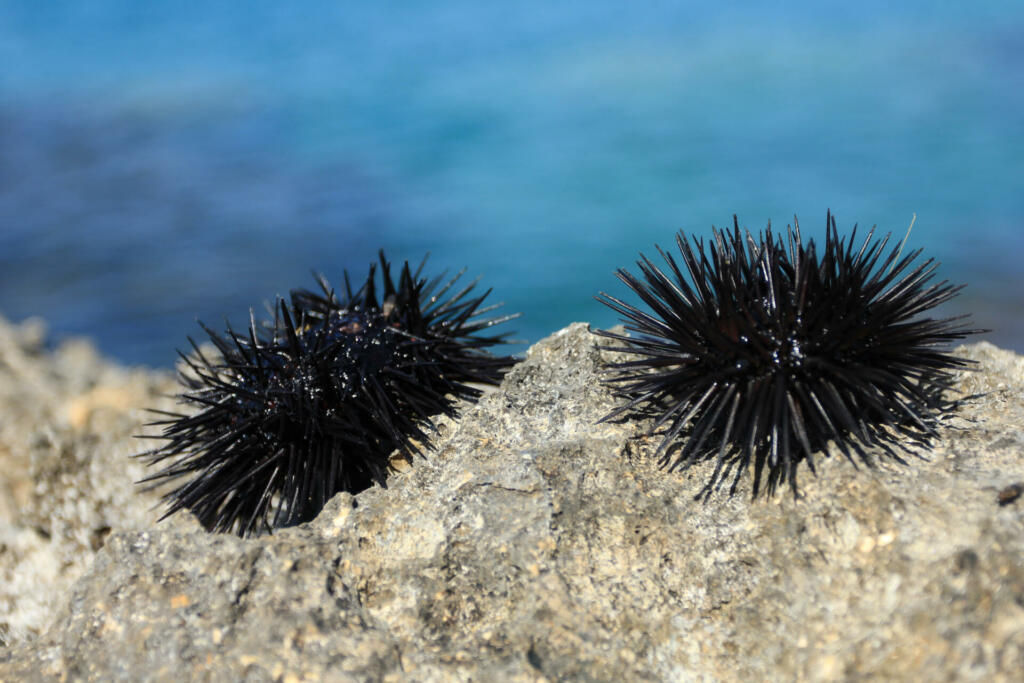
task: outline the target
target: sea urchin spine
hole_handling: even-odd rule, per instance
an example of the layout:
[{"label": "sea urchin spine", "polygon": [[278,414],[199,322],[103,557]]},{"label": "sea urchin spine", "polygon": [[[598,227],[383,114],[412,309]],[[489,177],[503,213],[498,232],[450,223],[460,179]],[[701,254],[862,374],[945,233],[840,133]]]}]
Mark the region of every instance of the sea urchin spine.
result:
[{"label": "sea urchin spine", "polygon": [[621,314],[634,337],[600,330],[595,332],[618,343],[605,349],[629,353],[635,358],[610,364],[608,381],[625,402],[603,419],[610,420],[631,412],[656,417],[650,432],[664,435],[656,452],[663,466],[687,468],[700,460],[717,457],[715,470],[698,496],[707,496],[732,474],[732,493],[743,472],[753,464],[753,493],[756,497],[766,466],[768,491],[787,480],[795,492],[797,463],[805,457],[813,472],[813,455],[832,439],[848,459],[873,464],[868,446],[902,463],[910,445],[925,445],[936,433],[937,418],[955,404],[943,397],[955,370],[970,364],[940,348],[973,332],[962,322],[966,317],[935,319],[916,316],[954,297],[963,286],[930,283],[938,265],[932,258],[914,266],[921,249],[902,256],[903,243],[886,250],[891,236],[876,241],[873,228],[858,250],[854,246],[856,231],[840,239],[830,212],[823,254],[819,260],[813,240],[803,243],[798,224],[777,235],[769,227],[757,238],[740,229],[735,216],[733,231],[715,230],[713,244],[679,233],[676,240],[686,274],[672,255],[656,247],[668,266],[667,273],[640,254],[641,279],[621,268],[616,274],[650,309],[650,313],[603,293],[597,298]]},{"label": "sea urchin spine", "polygon": [[187,390],[180,398],[198,412],[167,414],[167,419],[153,424],[162,426],[163,447],[142,454],[151,464],[170,463],[145,480],[155,485],[188,477],[186,481],[163,496],[169,507],[164,516],[189,508],[207,529],[250,535],[311,520],[338,491],[359,492],[375,482],[384,485],[391,454],[396,450],[410,458],[434,427],[432,418],[440,414],[455,416],[457,399],[477,399],[480,384],[497,384],[515,359],[491,355],[485,349],[505,342],[507,334],[481,335],[484,330],[518,316],[482,317],[499,305],[482,306],[488,294],[472,295],[476,280],[453,292],[462,271],[446,282],[444,274],[428,281],[420,277],[425,260],[413,274],[405,262],[396,285],[383,252],[379,253],[383,293],[379,300],[375,265],[360,288],[353,291],[346,272],[344,294],[339,296],[320,275],[321,292],[292,291],[289,303],[279,300],[272,323],[260,327],[253,319],[244,335],[229,329],[223,336],[203,326],[217,350],[217,356],[205,355],[191,338],[192,354],[181,354],[187,368],[181,378]]}]

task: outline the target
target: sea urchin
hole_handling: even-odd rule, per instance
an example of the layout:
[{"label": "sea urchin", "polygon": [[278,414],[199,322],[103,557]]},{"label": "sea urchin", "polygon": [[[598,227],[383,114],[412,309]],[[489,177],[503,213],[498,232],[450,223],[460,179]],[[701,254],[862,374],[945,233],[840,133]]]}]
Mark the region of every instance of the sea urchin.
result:
[{"label": "sea urchin", "polygon": [[164,463],[162,469],[144,480],[155,486],[169,480],[188,479],[163,496],[168,508],[164,517],[187,507],[209,531],[231,531],[246,536],[311,520],[333,495],[341,491],[359,492],[375,482],[384,485],[391,454],[396,450],[409,457],[420,450],[437,414],[456,415],[456,399],[480,397],[476,384],[497,384],[515,359],[488,353],[487,348],[505,342],[507,335],[486,336],[478,333],[517,316],[481,317],[499,305],[482,307],[487,294],[471,295],[477,281],[452,291],[463,272],[446,281],[443,274],[429,281],[420,277],[426,258],[414,274],[405,262],[396,285],[383,252],[379,253],[383,291],[379,300],[375,265],[363,285],[353,292],[346,272],[344,296],[337,295],[320,275],[321,292],[292,291],[289,303],[279,299],[273,322],[260,326],[252,319],[247,332],[219,334],[203,326],[218,354],[205,354],[191,338],[192,354],[181,354],[187,369],[180,377],[187,390],[180,399],[198,410],[187,414],[171,413],[154,425],[162,426],[163,447],[142,454],[151,464]]},{"label": "sea urchin", "polygon": [[921,318],[917,315],[953,298],[963,286],[929,284],[938,265],[932,258],[914,266],[921,249],[902,256],[903,243],[887,249],[890,236],[876,241],[873,228],[858,250],[854,246],[856,231],[840,239],[830,212],[823,254],[819,260],[813,240],[803,243],[797,222],[784,235],[773,233],[770,224],[757,240],[734,219],[733,231],[714,230],[713,244],[679,233],[676,240],[686,271],[685,275],[672,255],[656,247],[669,268],[666,273],[641,254],[638,264],[643,280],[621,268],[616,275],[651,309],[649,313],[602,292],[598,299],[621,314],[632,336],[599,330],[595,332],[618,343],[605,349],[632,354],[635,358],[608,365],[608,380],[624,403],[603,419],[610,420],[631,412],[656,417],[649,433],[664,435],[656,452],[663,466],[687,468],[702,459],[718,457],[714,473],[697,496],[707,496],[734,472],[730,492],[734,492],[742,473],[753,464],[753,493],[756,497],[766,467],[769,492],[786,480],[796,493],[796,464],[805,457],[813,473],[813,455],[832,440],[849,460],[874,464],[868,446],[902,463],[901,453],[909,453],[935,435],[937,418],[955,404],[944,397],[954,370],[970,363],[943,351],[941,346],[972,333],[959,318]]}]

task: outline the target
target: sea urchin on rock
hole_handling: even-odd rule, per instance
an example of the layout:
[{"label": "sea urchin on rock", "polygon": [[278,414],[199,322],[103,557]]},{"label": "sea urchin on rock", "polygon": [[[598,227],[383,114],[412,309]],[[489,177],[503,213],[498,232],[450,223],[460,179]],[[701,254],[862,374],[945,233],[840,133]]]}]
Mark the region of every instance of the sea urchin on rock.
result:
[{"label": "sea urchin on rock", "polygon": [[832,439],[848,459],[873,464],[869,446],[896,460],[935,435],[937,418],[955,404],[944,397],[954,370],[970,363],[943,351],[941,346],[979,331],[967,329],[960,318],[931,319],[916,316],[954,297],[963,286],[929,284],[938,265],[932,258],[914,266],[921,249],[902,256],[902,243],[887,250],[890,235],[876,241],[873,228],[858,250],[854,246],[856,231],[840,239],[830,212],[823,254],[819,260],[813,240],[803,243],[797,222],[781,236],[768,227],[756,240],[748,231],[741,232],[735,217],[733,231],[715,230],[712,244],[679,233],[676,240],[686,271],[685,275],[672,255],[656,247],[669,268],[666,273],[641,254],[638,264],[643,280],[621,268],[616,275],[652,309],[649,313],[602,292],[598,299],[621,314],[632,336],[603,331],[595,332],[618,343],[605,348],[637,357],[609,365],[609,382],[625,403],[605,417],[606,421],[632,412],[656,417],[650,432],[664,435],[657,450],[662,466],[686,468],[701,460],[718,456],[715,470],[698,496],[707,496],[732,474],[732,493],[745,470],[753,464],[753,492],[756,496],[766,467],[769,492],[786,480],[796,492],[796,464],[805,457],[814,471],[813,455]]},{"label": "sea urchin on rock", "polygon": [[262,327],[252,320],[245,334],[228,329],[223,335],[202,326],[219,353],[207,356],[190,337],[193,353],[182,356],[187,368],[181,378],[187,390],[180,398],[198,411],[187,414],[172,413],[155,425],[163,426],[163,447],[142,454],[151,464],[168,463],[145,480],[155,485],[188,477],[186,481],[163,496],[169,506],[164,517],[187,507],[209,531],[232,531],[244,536],[311,520],[338,491],[359,492],[375,482],[384,485],[391,454],[396,450],[409,457],[420,450],[437,414],[456,415],[456,400],[479,398],[478,384],[497,384],[515,359],[488,354],[487,348],[505,342],[507,334],[488,336],[478,333],[517,316],[481,317],[498,306],[482,307],[487,294],[472,295],[476,280],[452,293],[462,271],[446,282],[444,274],[428,281],[420,277],[425,260],[413,274],[406,262],[395,285],[384,253],[379,254],[383,294],[378,300],[376,266],[359,289],[354,292],[345,273],[345,293],[339,297],[321,275],[321,292],[292,291],[290,304],[279,300],[273,323]]}]

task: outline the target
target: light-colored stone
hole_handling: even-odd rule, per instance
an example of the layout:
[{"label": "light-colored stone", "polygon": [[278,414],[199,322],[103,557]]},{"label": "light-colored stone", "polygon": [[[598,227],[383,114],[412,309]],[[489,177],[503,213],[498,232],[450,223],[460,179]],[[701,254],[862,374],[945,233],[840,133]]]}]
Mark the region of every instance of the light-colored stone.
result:
[{"label": "light-colored stone", "polygon": [[[0,652],[0,679],[180,680],[583,680],[984,680],[1017,679],[1024,668],[1024,499],[1000,506],[999,492],[1024,478],[1024,358],[983,343],[962,347],[961,353],[979,362],[979,371],[962,375],[958,386],[967,393],[985,392],[949,420],[925,460],[857,469],[839,455],[820,459],[816,478],[803,468],[800,500],[786,493],[750,502],[748,489],[701,504],[693,499],[712,467],[702,464],[683,474],[662,471],[652,462],[651,443],[632,422],[595,424],[614,404],[596,373],[602,358],[585,326],[576,324],[535,345],[502,384],[455,421],[445,420],[432,452],[389,480],[388,488],[336,496],[313,523],[252,540],[205,533],[186,513],[154,525],[110,523],[114,530],[85,574],[59,601],[64,607],[48,631]],[[71,495],[62,488],[52,502],[64,506]]]},{"label": "light-colored stone", "polygon": [[45,347],[45,326],[36,319],[13,325],[0,318],[0,647],[34,637],[51,623],[59,608],[66,603],[70,587],[86,569],[112,529],[145,529],[153,523],[156,496],[139,492],[132,482],[146,474],[143,464],[129,457],[147,446],[133,436],[142,432],[142,424],[152,418],[145,408],[172,408],[175,402],[160,396],[176,390],[171,374],[124,368],[100,357],[89,343],[72,339],[51,352]]}]

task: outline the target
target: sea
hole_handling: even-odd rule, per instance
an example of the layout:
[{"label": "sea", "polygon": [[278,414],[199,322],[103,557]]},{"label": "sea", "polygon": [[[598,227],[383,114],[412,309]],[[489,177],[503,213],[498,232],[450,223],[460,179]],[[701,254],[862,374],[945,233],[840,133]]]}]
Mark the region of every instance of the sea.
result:
[{"label": "sea", "polygon": [[503,310],[524,314],[507,326],[518,351],[576,320],[611,327],[618,317],[593,298],[600,292],[630,298],[614,272],[673,244],[678,231],[709,239],[713,227],[784,228],[798,217],[804,238],[824,239],[826,210],[834,213],[841,233],[873,227],[902,239],[913,222],[908,245],[941,262],[937,277],[968,286],[939,315],[971,314],[983,340],[1024,352],[1024,2],[995,0],[829,3],[540,1],[494,3],[460,0],[350,2],[54,0],[0,0],[0,314],[12,320],[41,317],[55,342],[86,335],[105,353],[125,363],[169,368],[203,322],[215,328],[246,326],[249,314],[293,289],[314,286],[314,270],[340,284],[344,271],[359,280],[382,248],[394,262],[427,260],[426,275],[466,270]]}]

